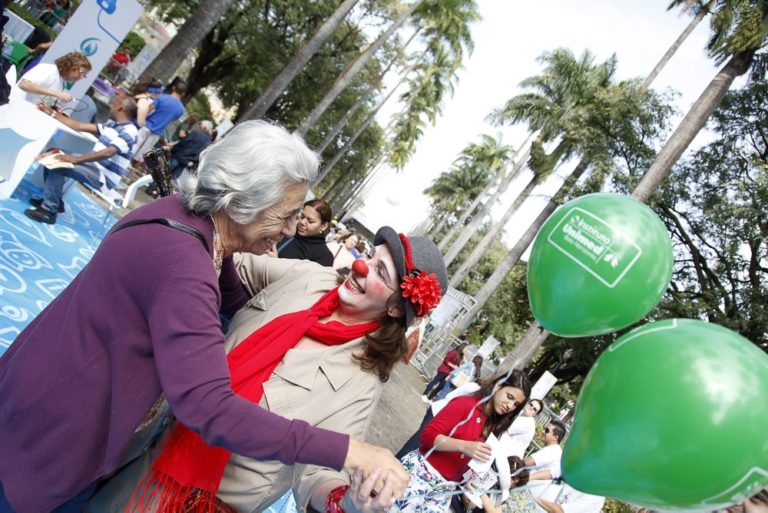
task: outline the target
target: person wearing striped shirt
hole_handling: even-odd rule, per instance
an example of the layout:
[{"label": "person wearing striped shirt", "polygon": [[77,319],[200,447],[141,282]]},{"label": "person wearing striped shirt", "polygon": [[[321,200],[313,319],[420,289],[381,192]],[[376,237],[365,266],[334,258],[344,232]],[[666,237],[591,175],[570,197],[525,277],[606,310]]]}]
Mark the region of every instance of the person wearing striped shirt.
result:
[{"label": "person wearing striped shirt", "polygon": [[62,199],[64,183],[68,177],[95,188],[116,188],[130,161],[132,148],[136,140],[138,130],[134,122],[137,111],[136,102],[129,96],[115,96],[110,103],[110,119],[105,123],[99,124],[82,123],[60,113],[47,104],[39,103],[37,108],[74,130],[90,133],[99,138],[92,153],[82,155],[58,154],[55,161],[61,162],[63,166],[45,170],[43,198],[34,198],[29,201],[35,208],[25,210],[25,215],[38,222],[55,225],[57,214],[65,210]]}]

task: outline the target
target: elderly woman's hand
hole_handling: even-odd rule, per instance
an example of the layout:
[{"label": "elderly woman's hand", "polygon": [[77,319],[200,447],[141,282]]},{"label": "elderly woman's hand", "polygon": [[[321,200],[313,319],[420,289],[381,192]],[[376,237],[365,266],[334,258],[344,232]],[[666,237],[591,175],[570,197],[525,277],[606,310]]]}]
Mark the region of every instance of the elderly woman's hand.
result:
[{"label": "elderly woman's hand", "polygon": [[274,258],[278,258],[277,244],[273,244],[269,250],[267,250],[266,255],[267,255]]},{"label": "elderly woman's hand", "polygon": [[[375,469],[369,474],[367,478],[364,478],[362,469],[358,469],[352,477],[351,485],[341,501],[342,508],[348,513],[383,513],[387,512],[395,501],[393,481],[389,475],[385,474],[379,469]],[[374,487],[379,480],[383,484],[377,493]]]},{"label": "elderly woman's hand", "polygon": [[344,467],[350,475],[354,474],[358,469],[362,470],[364,476],[368,478],[376,469],[381,471],[378,482],[373,485],[374,491],[380,491],[386,483],[391,484],[395,498],[402,498],[408,483],[409,476],[400,463],[390,451],[351,438]]}]

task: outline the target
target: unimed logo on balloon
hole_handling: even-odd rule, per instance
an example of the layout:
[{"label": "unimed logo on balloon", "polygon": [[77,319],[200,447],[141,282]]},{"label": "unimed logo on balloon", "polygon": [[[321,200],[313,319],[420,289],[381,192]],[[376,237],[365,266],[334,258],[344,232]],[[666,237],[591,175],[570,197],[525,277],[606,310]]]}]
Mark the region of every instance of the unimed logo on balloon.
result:
[{"label": "unimed logo on balloon", "polygon": [[605,220],[577,206],[568,211],[547,236],[548,242],[594,276],[607,287],[612,288],[617,285],[642,254],[642,250],[635,242],[624,237],[620,230],[610,224]]}]

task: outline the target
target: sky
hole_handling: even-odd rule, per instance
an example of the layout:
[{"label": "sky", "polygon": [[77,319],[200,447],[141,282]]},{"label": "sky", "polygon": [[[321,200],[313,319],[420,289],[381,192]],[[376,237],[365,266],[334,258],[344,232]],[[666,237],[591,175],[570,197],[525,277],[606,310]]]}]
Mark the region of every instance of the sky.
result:
[{"label": "sky", "polygon": [[[498,128],[484,120],[488,114],[522,91],[517,86],[525,78],[539,73],[542,69],[536,58],[545,52],[563,46],[579,56],[586,48],[596,55],[596,62],[602,62],[615,52],[618,58],[617,80],[642,77],[649,72],[690,21],[690,17],[677,11],[666,11],[667,0],[538,0],[534,1],[478,0],[482,21],[473,25],[472,32],[476,48],[460,73],[453,97],[445,100],[443,113],[434,126],[427,128],[416,146],[416,152],[402,172],[386,169],[364,206],[353,215],[371,229],[387,224],[399,231],[408,232],[424,218],[429,208],[429,201],[422,191],[442,172],[447,171],[462,149],[472,142],[478,142],[481,134],[502,134],[504,143],[519,147],[528,135],[525,125]],[[708,19],[704,18],[651,87],[658,90],[673,89],[681,94],[676,100],[676,108],[684,114],[718,71],[715,63],[706,57],[704,50],[709,33]],[[551,180],[539,187],[506,227],[504,241],[508,244],[513,243],[541,210],[561,178],[553,176]],[[508,204],[528,180],[529,176],[521,175],[493,211],[493,217],[500,217]],[[382,111],[380,122],[383,126],[397,109],[396,104]],[[692,148],[707,138],[705,134],[695,140]]]}]

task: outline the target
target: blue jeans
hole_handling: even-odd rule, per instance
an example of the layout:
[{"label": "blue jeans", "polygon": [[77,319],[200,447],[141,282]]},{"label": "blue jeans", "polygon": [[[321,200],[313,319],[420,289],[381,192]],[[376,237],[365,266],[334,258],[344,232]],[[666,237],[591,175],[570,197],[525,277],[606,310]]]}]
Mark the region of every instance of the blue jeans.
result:
[{"label": "blue jeans", "polygon": [[435,399],[437,400],[441,400],[443,399],[456,388],[449,380],[446,380],[443,385],[440,391],[436,394]]},{"label": "blue jeans", "polygon": [[98,189],[101,185],[100,180],[100,173],[98,167],[92,163],[86,163],[82,164],[76,164],[71,168],[44,169],[44,193],[42,206],[50,212],[57,213],[63,194],[64,184],[67,178],[71,178],[77,181],[91,186]]},{"label": "blue jeans", "polygon": [[436,394],[440,389],[443,385],[448,375],[440,372],[437,372],[435,376],[427,385],[422,395],[426,395],[429,399],[433,399]]},{"label": "blue jeans", "polygon": [[[80,513],[84,508],[96,489],[98,483],[93,483],[77,495],[58,507],[51,512],[53,513]],[[0,481],[0,513],[14,513],[14,512],[7,499],[3,489],[2,483]]]}]

